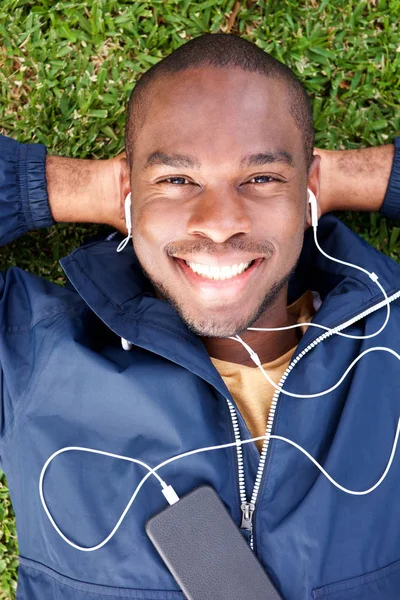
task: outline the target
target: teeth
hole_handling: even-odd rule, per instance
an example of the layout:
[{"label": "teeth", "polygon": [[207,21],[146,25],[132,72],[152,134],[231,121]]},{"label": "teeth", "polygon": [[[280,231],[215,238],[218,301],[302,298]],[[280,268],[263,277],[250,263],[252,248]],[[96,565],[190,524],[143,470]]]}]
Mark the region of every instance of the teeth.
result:
[{"label": "teeth", "polygon": [[213,266],[204,265],[196,263],[185,261],[186,263],[194,272],[203,277],[216,280],[224,280],[232,278],[244,272],[249,266],[251,262],[237,264],[235,265],[219,267]]}]

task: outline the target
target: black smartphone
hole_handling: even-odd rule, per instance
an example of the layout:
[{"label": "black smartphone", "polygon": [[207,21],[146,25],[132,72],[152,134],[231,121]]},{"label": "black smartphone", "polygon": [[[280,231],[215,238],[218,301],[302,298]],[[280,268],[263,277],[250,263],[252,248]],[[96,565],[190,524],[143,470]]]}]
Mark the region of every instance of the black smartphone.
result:
[{"label": "black smartphone", "polygon": [[180,499],[177,503],[167,508],[150,519],[146,525],[146,532],[188,600],[282,600],[276,589],[239,530],[225,506],[213,488],[209,486],[201,486]]}]

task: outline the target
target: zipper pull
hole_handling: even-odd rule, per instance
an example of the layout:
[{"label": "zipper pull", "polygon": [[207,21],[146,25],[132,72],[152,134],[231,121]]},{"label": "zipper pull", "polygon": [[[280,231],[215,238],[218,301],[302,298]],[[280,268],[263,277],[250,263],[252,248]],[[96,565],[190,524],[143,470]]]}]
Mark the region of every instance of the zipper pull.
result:
[{"label": "zipper pull", "polygon": [[252,533],[252,519],[255,508],[255,505],[251,503],[246,502],[241,504],[242,515],[241,528],[246,530]]}]

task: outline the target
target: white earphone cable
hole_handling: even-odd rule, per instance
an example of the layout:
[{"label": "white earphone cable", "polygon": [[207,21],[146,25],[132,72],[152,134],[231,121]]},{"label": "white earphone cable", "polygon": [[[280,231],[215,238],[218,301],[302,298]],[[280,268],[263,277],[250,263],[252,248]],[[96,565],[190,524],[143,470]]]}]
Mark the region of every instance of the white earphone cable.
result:
[{"label": "white earphone cable", "polygon": [[[373,492],[384,480],[389,472],[396,452],[400,431],[400,418],[399,418],[390,456],[384,472],[375,484],[366,490],[360,491],[351,490],[336,482],[330,474],[320,465],[316,459],[301,446],[295,442],[285,437],[277,435],[266,435],[225,444],[195,449],[169,458],[152,468],[142,461],[129,457],[95,449],[77,446],[71,446],[63,448],[53,453],[47,460],[42,469],[39,480],[39,493],[41,502],[45,512],[51,524],[60,537],[68,544],[79,551],[90,552],[98,550],[107,544],[117,532],[143,485],[151,475],[155,476],[162,488],[162,492],[169,504],[173,504],[179,500],[175,490],[158,475],[157,471],[170,463],[195,454],[234,447],[268,438],[279,440],[289,444],[304,454],[336,488],[347,494],[361,496]],[[54,459],[61,454],[69,451],[76,451],[92,453],[130,462],[144,467],[148,472],[141,480],[134,491],[120,517],[109,535],[100,543],[91,547],[80,546],[68,538],[61,530],[55,521],[46,503],[43,487],[45,475],[49,466]],[[304,325],[318,327],[334,334],[353,339],[369,339],[379,334],[386,326],[390,316],[390,306],[387,294],[379,282],[377,275],[357,265],[337,259],[327,254],[319,245],[316,232],[318,221],[317,203],[314,194],[309,190],[309,201],[311,205],[312,224],[315,244],[320,252],[327,258],[337,263],[357,269],[365,274],[377,284],[384,297],[387,310],[385,321],[378,331],[372,334],[361,336],[346,334],[315,323],[307,323],[277,328],[248,328],[255,331],[283,331]],[[297,398],[315,398],[328,394],[333,391],[339,386],[362,357],[371,352],[376,351],[388,352],[400,361],[400,355],[390,348],[379,346],[367,349],[354,359],[337,383],[322,392],[311,394],[298,394],[286,391],[272,380],[264,369],[258,356],[247,343],[242,340],[240,335],[230,337],[243,346],[269,383],[282,394]],[[130,193],[125,200],[125,218],[129,235],[120,244],[117,251],[123,250],[131,237],[132,232],[131,217],[131,198]]]},{"label": "white earphone cable", "polygon": [[[46,514],[55,530],[65,542],[74,548],[81,551],[88,552],[98,550],[108,543],[118,530],[121,524],[140,490],[143,485],[151,475],[155,476],[163,488],[168,487],[165,483],[154,470],[142,461],[128,457],[90,448],[72,446],[61,449],[53,453],[46,461],[42,469],[39,480],[39,493],[41,502]],[[65,535],[58,526],[52,516],[45,500],[43,488],[44,477],[51,462],[59,455],[71,451],[76,451],[92,453],[110,457],[138,464],[147,469],[148,473],[142,479],[135,490],[121,515],[113,529],[107,537],[100,543],[92,547],[83,547],[76,544],[69,539]]]},{"label": "white earphone cable", "polygon": [[[117,532],[143,485],[151,475],[155,476],[163,487],[163,492],[169,503],[173,504],[179,499],[172,487],[167,485],[156,472],[170,463],[195,454],[233,447],[265,439],[266,435],[258,437],[220,445],[196,449],[171,457],[152,468],[142,461],[128,457],[84,447],[65,447],[52,454],[43,466],[40,477],[39,487],[40,501],[51,524],[60,537],[70,546],[82,552],[90,552],[98,550],[107,544]],[[145,467],[148,471],[137,486],[116,524],[108,536],[100,543],[91,547],[80,546],[72,541],[61,531],[50,512],[45,500],[43,488],[44,479],[48,466],[58,455],[70,451],[79,451],[103,455],[138,464]],[[359,491],[346,488],[334,480],[318,461],[301,446],[290,439],[277,435],[269,435],[270,439],[280,440],[293,446],[305,455],[335,487],[347,494],[360,496],[369,494],[382,484],[389,472],[396,452],[400,430],[400,418],[399,418],[390,456],[383,473],[376,483],[368,489]],[[164,493],[167,488],[169,494]]]},{"label": "white earphone cable", "polygon": [[340,379],[331,387],[319,392],[312,394],[298,394],[287,391],[282,387],[275,383],[264,369],[258,356],[251,348],[248,344],[246,344],[237,334],[237,336],[230,338],[241,343],[248,352],[250,357],[263,374],[265,378],[276,390],[285,395],[296,398],[314,398],[326,395],[333,391],[339,386],[362,357],[371,352],[378,351],[388,352],[400,360],[400,355],[395,351],[387,347],[372,347],[365,350],[355,358],[345,371]]},{"label": "white earphone cable", "polygon": [[[390,303],[386,291],[380,283],[377,275],[373,272],[371,273],[362,267],[348,262],[337,259],[327,254],[320,246],[317,237],[317,226],[313,226],[314,241],[318,249],[324,256],[330,260],[343,265],[357,269],[367,275],[379,288],[385,300],[386,312],[385,320],[379,329],[373,333],[366,335],[359,335],[348,334],[320,324],[312,322],[297,323],[293,325],[275,328],[269,328],[249,327],[248,331],[262,331],[266,332],[279,331],[285,331],[305,326],[318,328],[349,339],[356,339],[360,340],[373,338],[381,333],[388,323],[390,316]],[[234,339],[233,337],[229,339]]]}]

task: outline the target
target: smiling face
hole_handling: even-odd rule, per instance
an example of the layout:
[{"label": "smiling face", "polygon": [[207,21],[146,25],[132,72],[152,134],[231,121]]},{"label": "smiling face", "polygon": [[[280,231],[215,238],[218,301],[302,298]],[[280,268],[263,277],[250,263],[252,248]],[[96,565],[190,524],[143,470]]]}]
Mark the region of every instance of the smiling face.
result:
[{"label": "smiling face", "polygon": [[305,228],[307,173],[302,136],[290,113],[286,88],[282,81],[239,69],[221,69],[206,67],[166,75],[152,82],[141,122],[135,137],[133,162],[131,170],[133,244],[140,263],[160,295],[173,304],[189,327],[202,336],[226,337],[243,330],[276,304],[286,303],[286,284],[300,253]]}]

